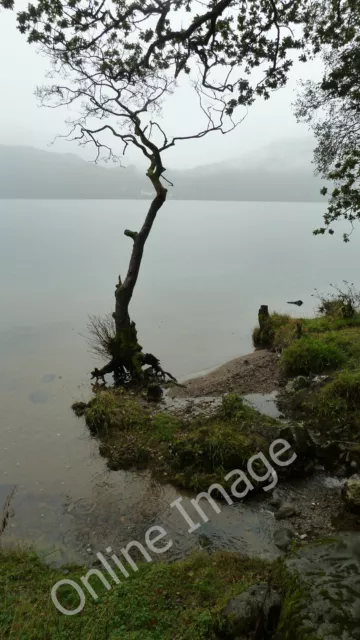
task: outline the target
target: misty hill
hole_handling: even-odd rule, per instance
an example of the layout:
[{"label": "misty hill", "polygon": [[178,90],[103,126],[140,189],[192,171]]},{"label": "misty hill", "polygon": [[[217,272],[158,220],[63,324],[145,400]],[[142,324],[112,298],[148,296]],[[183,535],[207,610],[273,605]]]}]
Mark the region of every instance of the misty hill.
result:
[{"label": "misty hill", "polygon": [[[168,171],[166,175],[175,185],[169,188],[169,198],[182,200],[289,201],[323,201],[320,191],[324,181],[313,176],[312,153],[309,142],[287,141],[264,148],[242,158],[183,171]],[[0,146],[0,198],[39,199],[135,199],[148,198],[152,195],[151,186],[145,175],[134,167],[122,168],[108,168],[89,163],[74,154],[61,154],[44,151],[30,147]]]}]

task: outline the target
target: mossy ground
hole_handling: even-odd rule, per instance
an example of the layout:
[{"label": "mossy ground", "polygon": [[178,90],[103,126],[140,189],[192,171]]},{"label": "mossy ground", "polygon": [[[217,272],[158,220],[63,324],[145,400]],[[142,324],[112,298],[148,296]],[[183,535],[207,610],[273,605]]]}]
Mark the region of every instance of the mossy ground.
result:
[{"label": "mossy ground", "polygon": [[200,417],[189,420],[181,419],[165,413],[153,413],[137,396],[119,391],[100,391],[84,411],[85,418],[90,430],[101,439],[100,451],[112,469],[150,468],[157,478],[172,482],[181,487],[192,490],[207,490],[211,484],[217,482],[226,488],[225,475],[235,469],[246,469],[247,462],[252,456],[262,452],[268,456],[269,446],[277,436],[280,425],[276,420],[263,416],[243,403],[242,399],[234,393],[224,397],[221,408],[210,417]]},{"label": "mossy ground", "polygon": [[[205,553],[197,553],[186,560],[169,565],[156,563],[143,566],[118,586],[113,583],[112,591],[106,591],[99,579],[93,576],[91,583],[100,597],[97,602],[88,594],[83,611],[76,616],[66,616],[57,611],[49,595],[53,585],[64,578],[73,580],[81,585],[80,577],[86,575],[87,568],[49,569],[33,553],[17,551],[0,551],[0,639],[17,640],[116,640],[122,638],[129,640],[210,640],[216,638],[216,630],[219,626],[219,612],[229,600],[255,582],[266,581],[271,566],[263,561],[222,552],[209,556]],[[79,604],[79,598],[72,587],[59,587],[59,600],[64,607],[74,610]]]},{"label": "mossy ground", "polygon": [[[311,388],[309,392],[300,391],[294,402],[298,416],[315,425],[327,436],[338,437],[340,434],[348,439],[360,441],[360,314],[356,313],[352,318],[344,318],[336,316],[323,316],[307,319],[294,319],[284,315],[274,314],[274,348],[281,352],[280,368],[285,379],[300,376],[312,376],[325,373],[329,378],[328,382],[320,388]],[[297,336],[297,328],[300,321],[302,329],[302,337]]]}]

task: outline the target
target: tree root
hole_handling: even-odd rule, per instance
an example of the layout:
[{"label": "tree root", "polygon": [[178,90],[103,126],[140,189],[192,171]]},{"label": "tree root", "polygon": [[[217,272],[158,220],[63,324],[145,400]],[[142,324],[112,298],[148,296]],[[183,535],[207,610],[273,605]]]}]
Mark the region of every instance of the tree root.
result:
[{"label": "tree root", "polygon": [[171,373],[164,370],[160,364],[160,360],[151,354],[142,354],[141,352],[139,357],[141,366],[141,371],[135,371],[133,367],[127,362],[113,359],[105,366],[100,371],[97,367],[91,373],[92,378],[96,383],[100,380],[106,384],[105,376],[109,374],[113,374],[114,380],[116,386],[132,385],[137,386],[148,386],[148,385],[161,382],[166,384],[170,382],[179,387],[184,388]]}]

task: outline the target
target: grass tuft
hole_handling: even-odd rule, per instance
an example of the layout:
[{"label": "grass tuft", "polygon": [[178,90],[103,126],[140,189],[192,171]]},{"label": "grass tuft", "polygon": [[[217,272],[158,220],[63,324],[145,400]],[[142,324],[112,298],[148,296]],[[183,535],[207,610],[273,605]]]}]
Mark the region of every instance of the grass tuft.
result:
[{"label": "grass tuft", "polygon": [[86,417],[86,421],[90,429],[96,431],[109,428],[112,426],[115,416],[117,406],[114,394],[110,391],[100,391],[90,403],[85,413]]},{"label": "grass tuft", "polygon": [[360,370],[351,371],[345,370],[338,373],[332,381],[330,382],[318,393],[313,401],[313,409],[319,417],[333,420],[337,422],[341,421],[346,422],[352,413],[356,418],[360,409]]},{"label": "grass tuft", "polygon": [[292,344],[283,352],[281,360],[281,366],[286,376],[291,376],[317,374],[336,369],[346,362],[346,355],[336,343],[332,343],[312,336],[305,336]]},{"label": "grass tuft", "polygon": [[[113,583],[110,591],[106,591],[100,580],[94,578],[92,582],[100,600],[94,601],[88,593],[83,611],[76,616],[66,616],[59,613],[51,600],[50,591],[53,585],[64,578],[75,581],[81,586],[80,577],[87,573],[88,568],[49,569],[34,554],[14,551],[1,551],[0,594],[0,637],[9,640],[81,640],[114,640],[124,638],[131,640],[172,640],[176,628],[176,637],[182,640],[215,640],[218,626],[219,612],[231,598],[239,594],[254,582],[267,580],[271,566],[263,561],[219,551],[210,557],[205,553],[198,553],[185,560],[170,565],[154,563],[141,567],[126,580],[120,574],[121,586]],[[74,589],[68,586],[59,588],[59,599],[65,608],[74,609],[79,605],[79,598]]]}]

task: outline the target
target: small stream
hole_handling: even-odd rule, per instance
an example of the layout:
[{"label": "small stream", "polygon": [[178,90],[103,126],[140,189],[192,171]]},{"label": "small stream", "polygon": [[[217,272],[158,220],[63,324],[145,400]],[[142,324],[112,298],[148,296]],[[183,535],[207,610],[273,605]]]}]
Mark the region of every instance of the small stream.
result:
[{"label": "small stream", "polygon": [[[274,530],[285,525],[275,520],[273,507],[259,498],[230,506],[220,503],[221,513],[217,515],[209,505],[202,506],[210,521],[192,534],[188,534],[188,526],[177,510],[169,506],[181,496],[183,500],[183,505],[195,522],[200,520],[189,501],[192,495],[181,492],[168,485],[159,485],[146,473],[122,472],[104,472],[93,477],[92,496],[79,497],[77,490],[73,494],[49,492],[44,489],[38,493],[21,489],[12,503],[13,513],[2,541],[6,545],[23,541],[33,545],[40,554],[49,558],[52,563],[79,562],[91,563],[95,559],[95,554],[109,546],[118,551],[132,540],[144,542],[146,532],[151,526],[158,525],[164,527],[173,542],[173,547],[166,555],[166,560],[176,560],[203,546],[203,540],[212,550],[219,549],[234,551],[267,559],[275,558],[280,554],[273,541]],[[342,484],[325,475],[319,475],[296,483],[281,485],[278,489],[279,496],[298,505],[302,503],[314,504],[331,495],[338,497]],[[11,486],[0,485],[0,500],[4,502]]]}]

